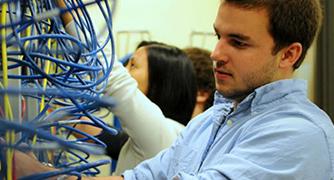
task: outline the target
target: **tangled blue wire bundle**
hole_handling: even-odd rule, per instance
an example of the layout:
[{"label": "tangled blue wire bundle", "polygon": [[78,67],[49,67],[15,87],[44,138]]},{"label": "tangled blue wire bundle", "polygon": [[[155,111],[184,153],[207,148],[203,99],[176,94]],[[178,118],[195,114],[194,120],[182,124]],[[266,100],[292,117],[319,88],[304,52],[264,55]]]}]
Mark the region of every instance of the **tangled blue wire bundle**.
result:
[{"label": "tangled blue wire bundle", "polygon": [[[13,167],[11,163],[14,149],[24,151],[34,151],[40,161],[51,163],[58,168],[62,168],[61,171],[33,175],[22,179],[41,179],[65,173],[78,176],[82,173],[89,175],[95,175],[99,173],[96,166],[110,162],[104,161],[88,163],[87,159],[91,153],[101,154],[105,145],[95,137],[75,129],[74,124],[84,124],[101,128],[115,135],[116,131],[105,124],[101,118],[92,114],[102,107],[110,107],[115,104],[111,98],[102,97],[102,92],[106,86],[108,77],[112,69],[115,55],[112,31],[112,3],[107,0],[84,1],[80,0],[64,0],[66,7],[59,8],[54,0],[2,0],[0,4],[1,8],[0,38],[1,42],[1,69],[0,74],[1,78],[0,97],[0,137],[6,140],[0,144],[0,179],[13,179]],[[87,10],[92,5],[97,6],[104,19],[105,29],[108,35],[102,37],[96,30],[92,18],[93,14]],[[10,97],[21,97],[23,114],[18,119],[14,119],[10,113]],[[28,99],[38,103],[37,116],[28,118],[25,114],[23,106],[27,103]],[[64,26],[60,16],[66,13],[72,17],[72,33],[70,34]],[[7,82],[12,80],[20,82],[21,88],[13,87]],[[84,137],[73,140],[68,139],[72,133],[80,134]],[[91,121],[80,120],[83,117],[89,118]],[[71,160],[68,159],[68,154],[71,154]]]}]

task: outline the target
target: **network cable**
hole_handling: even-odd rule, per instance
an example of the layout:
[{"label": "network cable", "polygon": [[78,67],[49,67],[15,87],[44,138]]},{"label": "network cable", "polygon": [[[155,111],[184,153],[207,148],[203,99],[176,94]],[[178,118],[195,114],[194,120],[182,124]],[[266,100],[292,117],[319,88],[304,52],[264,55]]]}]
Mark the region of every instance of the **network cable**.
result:
[{"label": "network cable", "polygon": [[[0,71],[1,80],[7,85],[0,88],[0,112],[0,136],[4,137],[7,132],[11,134],[7,141],[0,143],[0,179],[16,179],[13,166],[12,159],[14,150],[27,151],[34,151],[41,162],[51,163],[56,167],[62,168],[62,170],[29,176],[21,179],[43,179],[62,174],[76,175],[79,179],[81,173],[88,175],[96,175],[100,172],[95,168],[110,161],[103,161],[92,163],[88,163],[89,154],[101,154],[106,145],[93,136],[73,128],[77,124],[85,124],[100,128],[114,134],[118,132],[108,126],[102,119],[94,114],[102,107],[112,107],[116,103],[110,98],[105,98],[102,93],[107,84],[107,81],[111,71],[115,56],[114,40],[112,34],[112,11],[113,5],[107,0],[95,0],[87,2],[80,0],[65,0],[66,8],[58,8],[54,0],[4,0],[0,2],[1,10],[1,19],[7,19],[0,24],[0,29],[3,33],[0,38],[3,47],[2,52],[6,51],[6,55],[1,55],[1,60],[5,60],[7,64],[2,61],[0,66],[9,69]],[[28,102],[38,102],[35,117],[29,117],[25,113],[16,120],[7,116],[9,110],[2,105],[15,106],[22,109],[21,104],[11,104],[10,100],[3,100],[18,97]],[[88,11],[87,6],[98,6],[106,25],[108,36],[101,42],[91,18],[92,14]],[[63,13],[71,13],[76,34],[69,34],[63,24],[60,17]],[[73,139],[68,138],[74,133],[80,133],[84,138]],[[21,88],[11,86],[10,82],[20,82]],[[52,152],[51,162],[49,157],[45,158],[46,152]],[[89,118],[91,121],[80,120],[83,117]],[[46,147],[47,142],[51,145]]]}]

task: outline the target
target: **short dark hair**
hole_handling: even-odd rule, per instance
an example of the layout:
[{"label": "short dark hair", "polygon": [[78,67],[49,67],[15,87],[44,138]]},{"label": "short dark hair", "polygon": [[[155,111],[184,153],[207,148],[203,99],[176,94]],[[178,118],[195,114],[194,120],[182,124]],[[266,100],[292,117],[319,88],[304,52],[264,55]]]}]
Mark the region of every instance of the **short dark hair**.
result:
[{"label": "short dark hair", "polygon": [[196,72],[197,88],[198,90],[202,90],[208,92],[210,96],[209,97],[205,103],[204,110],[205,110],[212,106],[213,104],[213,96],[215,88],[215,81],[213,71],[213,63],[210,57],[211,53],[210,51],[202,48],[194,47],[190,47],[183,49],[188,56],[192,61]]},{"label": "short dark hair", "polygon": [[191,61],[184,52],[179,48],[167,45],[159,45],[155,44],[153,45],[144,46],[147,52],[148,60],[149,81],[147,97],[153,102],[158,105],[166,117],[173,119],[184,125],[188,123],[192,116],[196,101],[197,89],[195,71]]},{"label": "short dark hair", "polygon": [[303,48],[302,53],[300,57],[293,67],[296,69],[300,66],[304,59],[306,55],[307,51],[311,45],[316,35],[320,28],[322,19],[322,11],[319,0],[226,0],[222,3],[225,3],[235,5],[242,8],[249,9],[264,9],[267,11],[269,18],[269,32],[272,36],[276,45],[273,49],[273,54],[276,54],[278,51],[292,43],[297,42],[301,43]]}]

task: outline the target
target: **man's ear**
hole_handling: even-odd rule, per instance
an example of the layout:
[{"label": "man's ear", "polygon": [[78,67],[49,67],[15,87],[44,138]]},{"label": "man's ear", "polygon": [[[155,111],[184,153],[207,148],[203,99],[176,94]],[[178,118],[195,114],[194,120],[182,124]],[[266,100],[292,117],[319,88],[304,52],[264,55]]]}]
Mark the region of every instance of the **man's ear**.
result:
[{"label": "man's ear", "polygon": [[203,90],[198,90],[197,93],[196,102],[199,103],[205,103],[209,97],[210,95],[211,94],[207,91]]},{"label": "man's ear", "polygon": [[300,43],[296,42],[289,45],[289,46],[282,49],[281,52],[281,57],[279,65],[279,67],[283,68],[292,67],[297,62],[300,57],[302,53],[302,45]]}]

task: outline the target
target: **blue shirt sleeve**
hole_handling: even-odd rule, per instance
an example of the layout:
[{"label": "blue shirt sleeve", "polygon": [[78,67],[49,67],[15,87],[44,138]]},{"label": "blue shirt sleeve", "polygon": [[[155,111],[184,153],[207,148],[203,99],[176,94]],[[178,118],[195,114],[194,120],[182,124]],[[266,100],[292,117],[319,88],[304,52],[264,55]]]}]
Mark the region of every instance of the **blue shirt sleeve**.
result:
[{"label": "blue shirt sleeve", "polygon": [[[312,169],[316,163],[318,167],[328,167],[329,160],[327,159],[328,155],[326,142],[323,139],[323,132],[318,128],[310,123],[307,123],[303,120],[285,118],[281,118],[276,121],[272,121],[269,123],[261,123],[248,126],[248,129],[244,129],[245,132],[229,153],[218,155],[218,151],[216,158],[220,163],[213,164],[204,168],[195,174],[192,172],[178,171],[174,174],[170,174],[173,162],[173,156],[178,156],[178,153],[174,154],[177,147],[183,146],[184,149],[189,149],[182,145],[183,141],[189,139],[181,136],[173,146],[162,152],[156,157],[142,163],[133,170],[124,172],[125,180],[139,179],[170,179],[189,180],[232,179],[275,179],[280,178],[287,179],[291,179],[293,173],[297,177],[301,177],[305,174],[309,174],[303,179],[315,179],[326,176],[330,170],[319,168],[316,170]],[[305,173],[300,170],[307,170],[313,173]],[[318,157],[318,159],[314,159],[310,162],[310,157]],[[325,148],[311,148],[314,146],[319,146]],[[284,123],[284,121],[289,121],[292,123]],[[299,129],[301,125],[304,130]],[[312,167],[307,165],[312,163]],[[189,136],[188,133],[183,135]],[[194,162],[190,163],[196,163],[195,157]]]}]

